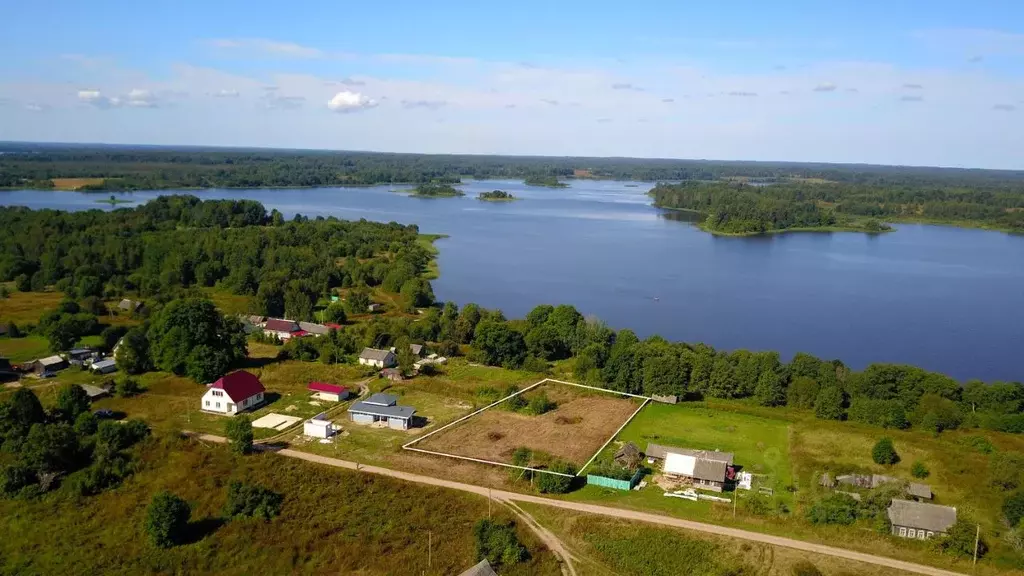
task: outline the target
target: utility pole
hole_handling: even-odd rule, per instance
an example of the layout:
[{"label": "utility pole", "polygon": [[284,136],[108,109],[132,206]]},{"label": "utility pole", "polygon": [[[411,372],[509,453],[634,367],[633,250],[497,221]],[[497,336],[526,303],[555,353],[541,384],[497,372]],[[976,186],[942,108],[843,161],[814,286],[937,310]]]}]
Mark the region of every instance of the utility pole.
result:
[{"label": "utility pole", "polygon": [[733,497],[733,519],[737,518],[736,517],[736,509],[738,497],[738,493],[734,488]]},{"label": "utility pole", "polygon": [[431,568],[432,560],[432,535],[430,531],[428,531],[428,569]]},{"label": "utility pole", "polygon": [[976,538],[974,550],[973,566],[976,566],[977,559],[978,555],[978,551],[980,540],[980,523],[976,529]]}]

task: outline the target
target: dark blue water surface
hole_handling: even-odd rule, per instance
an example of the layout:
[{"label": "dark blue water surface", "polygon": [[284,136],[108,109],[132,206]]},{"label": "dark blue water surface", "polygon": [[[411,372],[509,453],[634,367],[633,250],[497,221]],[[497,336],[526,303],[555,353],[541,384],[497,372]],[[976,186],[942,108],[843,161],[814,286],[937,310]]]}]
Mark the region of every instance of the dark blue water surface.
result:
[{"label": "dark blue water surface", "polygon": [[[995,232],[920,225],[898,225],[898,232],[875,236],[853,233],[800,233],[751,238],[718,238],[649,206],[648,184],[580,181],[565,189],[530,188],[518,182],[469,182],[462,198],[420,199],[390,191],[400,187],[227,190],[192,192],[204,198],[248,198],[292,216],[297,213],[418,224],[422,231],[451,236],[438,242],[441,277],[432,283],[438,299],[502,309],[509,317],[522,316],[538,303],[569,303],[617,328],[632,328],[642,337],[652,334],[729,349],[777,350],[786,358],[801,350],[829,359],[838,358],[858,369],[873,361],[911,363],[962,378],[1024,380],[1024,237]],[[0,193],[0,204],[71,210],[111,208],[95,202],[105,196],[64,192],[18,191]],[[522,200],[509,203],[480,202],[475,194],[492,188],[510,191]],[[118,196],[137,204],[167,192],[138,192]]]}]

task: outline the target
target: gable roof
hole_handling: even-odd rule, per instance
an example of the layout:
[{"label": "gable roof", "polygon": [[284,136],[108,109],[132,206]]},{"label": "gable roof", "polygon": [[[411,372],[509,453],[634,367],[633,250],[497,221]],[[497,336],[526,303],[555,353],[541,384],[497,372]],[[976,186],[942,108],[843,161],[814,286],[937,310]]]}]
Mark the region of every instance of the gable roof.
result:
[{"label": "gable roof", "polygon": [[264,325],[265,330],[280,332],[286,332],[291,333],[299,330],[299,327],[297,323],[291,320],[279,319],[275,319],[268,319]]},{"label": "gable roof", "polygon": [[910,482],[907,488],[907,492],[908,494],[919,498],[932,499],[933,495],[930,486],[926,484],[916,483]]},{"label": "gable roof", "polygon": [[136,310],[142,306],[142,301],[135,301],[128,299],[123,299],[118,303],[118,308],[122,310],[129,310],[133,311]]},{"label": "gable roof", "polygon": [[720,482],[724,482],[726,477],[726,469],[727,465],[725,461],[719,460],[710,460],[697,458],[694,465],[693,473],[693,477],[699,479]]},{"label": "gable roof", "polygon": [[246,371],[237,371],[226,375],[210,385],[210,388],[219,389],[223,390],[230,400],[236,403],[265,391],[264,387],[256,376]]},{"label": "gable roof", "polygon": [[732,453],[718,451],[696,450],[680,448],[649,443],[645,452],[646,457],[664,459],[668,453],[672,453],[707,460],[724,462],[728,465],[732,465],[734,457]]},{"label": "gable roof", "polygon": [[393,395],[382,393],[375,393],[365,400],[364,403],[372,405],[385,406],[392,406],[397,405],[398,397]]},{"label": "gable roof", "polygon": [[422,353],[423,349],[423,345],[419,344],[410,344],[410,349],[413,354],[418,356]]},{"label": "gable roof", "polygon": [[107,359],[95,362],[91,365],[91,369],[96,370],[103,370],[110,367],[116,367],[116,363],[114,359]]},{"label": "gable roof", "polygon": [[934,532],[944,533],[956,522],[957,516],[956,508],[912,501],[899,499],[893,499],[888,510],[888,517],[893,525],[926,530]]},{"label": "gable roof", "polygon": [[632,458],[639,457],[640,452],[637,446],[631,442],[626,442],[614,455],[614,459],[627,458]]},{"label": "gable roof", "polygon": [[334,394],[344,394],[348,389],[344,386],[320,382],[311,382],[307,385],[309,390]]},{"label": "gable roof", "polygon": [[37,360],[37,362],[44,366],[50,366],[60,364],[65,362],[64,358],[58,355],[48,357]]},{"label": "gable roof", "polygon": [[385,350],[370,348],[364,348],[360,355],[360,358],[370,360],[380,361],[382,362],[387,360],[389,356],[394,354],[389,350]]},{"label": "gable roof", "polygon": [[329,326],[307,322],[300,321],[298,324],[299,328],[304,331],[311,334],[322,335],[328,334],[330,330]]},{"label": "gable roof", "polygon": [[497,576],[486,558],[479,563],[460,574],[459,576]]}]

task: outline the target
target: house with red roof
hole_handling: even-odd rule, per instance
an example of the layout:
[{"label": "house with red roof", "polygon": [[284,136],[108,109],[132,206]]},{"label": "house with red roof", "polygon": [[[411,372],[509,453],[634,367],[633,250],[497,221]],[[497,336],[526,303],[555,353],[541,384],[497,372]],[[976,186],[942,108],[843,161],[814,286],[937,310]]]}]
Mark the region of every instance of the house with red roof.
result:
[{"label": "house with red roof", "polygon": [[246,371],[237,371],[226,375],[209,386],[201,401],[201,410],[230,415],[252,409],[264,401],[265,388],[256,376]]},{"label": "house with red roof", "polygon": [[313,397],[323,400],[335,402],[347,399],[349,395],[349,390],[344,386],[320,382],[310,382],[307,389],[313,392]]},{"label": "house with red roof", "polygon": [[271,318],[263,324],[263,331],[266,336],[275,336],[282,340],[288,340],[302,330],[297,322],[291,320]]}]

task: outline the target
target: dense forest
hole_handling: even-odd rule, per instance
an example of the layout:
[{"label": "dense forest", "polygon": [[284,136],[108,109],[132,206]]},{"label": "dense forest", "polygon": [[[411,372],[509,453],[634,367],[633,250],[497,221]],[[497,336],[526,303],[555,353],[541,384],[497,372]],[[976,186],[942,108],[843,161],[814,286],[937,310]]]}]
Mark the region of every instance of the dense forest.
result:
[{"label": "dense forest", "polygon": [[710,231],[729,233],[757,233],[794,228],[814,228],[829,227],[861,229],[872,233],[888,228],[879,221],[916,220],[978,224],[1010,230],[1024,231],[1024,186],[1019,189],[983,186],[967,188],[943,186],[878,185],[835,183],[784,182],[762,185],[728,182],[685,182],[678,184],[660,184],[650,191],[656,207],[691,210],[705,215],[703,226]]},{"label": "dense forest", "polygon": [[221,290],[252,297],[254,313],[311,321],[313,305],[334,288],[365,289],[378,286],[420,302],[433,300],[428,283],[420,278],[432,255],[420,242],[417,226],[319,218],[312,220],[299,215],[287,223],[279,212],[268,213],[257,201],[202,201],[192,196],[165,196],[133,209],[72,212],[0,208],[0,249],[0,281],[14,281],[19,290],[43,291],[50,285],[72,298],[113,298],[126,294],[162,300],[185,288],[218,286]]},{"label": "dense forest", "polygon": [[464,179],[525,179],[544,183],[572,177],[651,181],[711,181],[726,178],[748,178],[766,182],[781,182],[793,179],[830,181],[859,186],[901,189],[930,188],[960,188],[1021,193],[1024,188],[1024,171],[1011,171],[777,162],[735,162],[692,160],[615,158],[389,154],[383,153],[213,148],[116,146],[18,143],[0,143],[0,188],[49,188],[53,178],[94,178],[107,180],[85,187],[108,190],[227,187],[322,186],[433,182],[456,183]]}]

